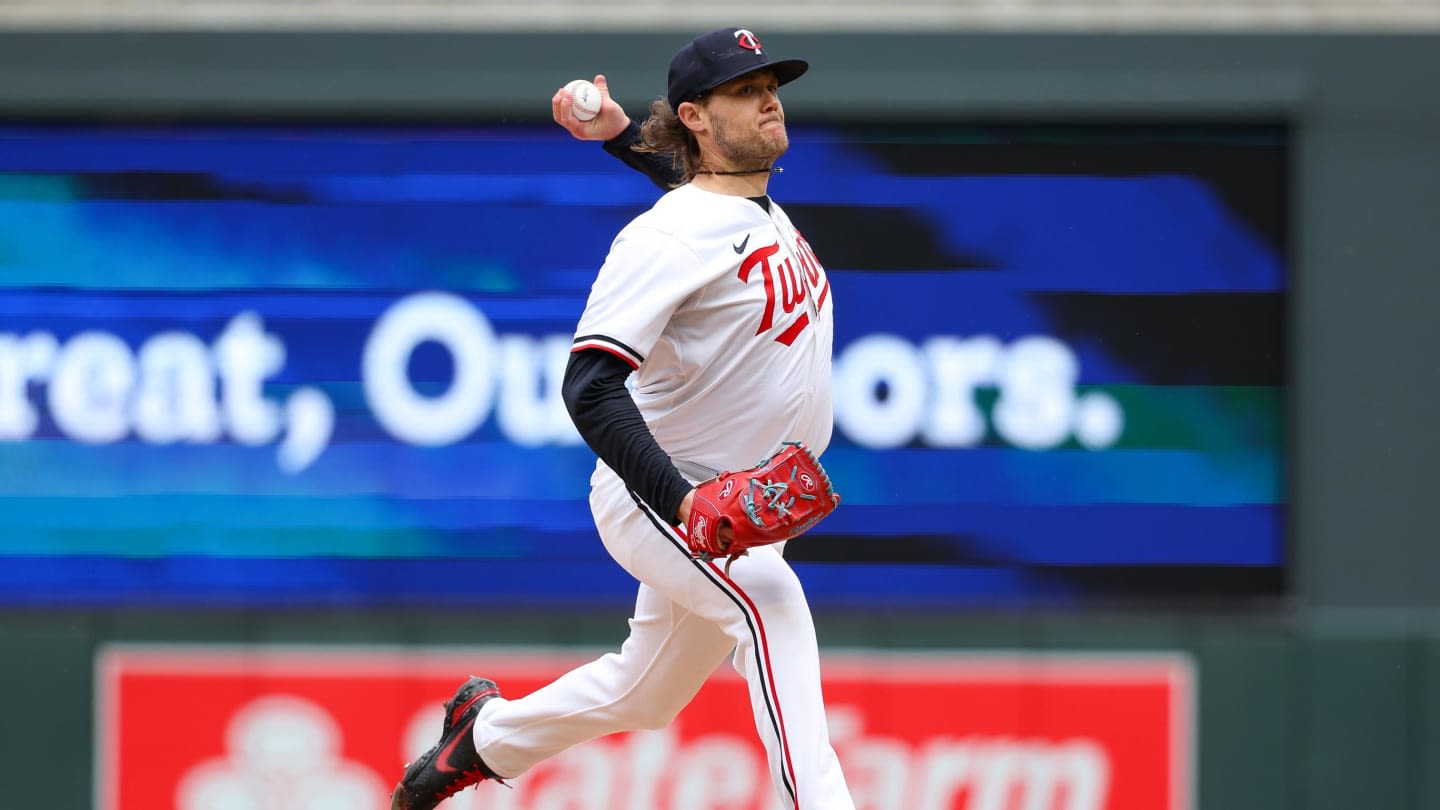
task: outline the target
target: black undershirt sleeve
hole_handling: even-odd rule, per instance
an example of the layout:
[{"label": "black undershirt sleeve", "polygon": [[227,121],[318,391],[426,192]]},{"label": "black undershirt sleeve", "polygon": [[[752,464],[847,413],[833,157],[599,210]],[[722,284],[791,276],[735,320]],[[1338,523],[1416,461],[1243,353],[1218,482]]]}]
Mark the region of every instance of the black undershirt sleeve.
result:
[{"label": "black undershirt sleeve", "polygon": [[630,489],[672,524],[677,523],[680,503],[693,487],[679,472],[654,437],[625,385],[632,368],[618,357],[597,349],[585,349],[570,353],[562,386],[562,395],[568,411],[581,436],[600,459],[618,475]]},{"label": "black undershirt sleeve", "polygon": [[634,151],[631,147],[641,141],[641,130],[639,125],[632,120],[625,130],[615,137],[603,144],[603,148],[610,154],[648,177],[660,188],[669,191],[683,180],[683,175],[673,164],[669,156],[654,153]]},{"label": "black undershirt sleeve", "polygon": [[[570,353],[562,387],[562,395],[571,418],[585,442],[622,480],[628,487],[671,523],[677,523],[679,505],[693,487],[675,468],[669,457],[655,440],[624,384],[633,368],[619,358],[601,350],[588,349]],[[667,192],[684,178],[668,156],[634,151],[631,147],[641,141],[641,127],[632,120],[624,131],[602,145],[607,152],[646,176]]]}]

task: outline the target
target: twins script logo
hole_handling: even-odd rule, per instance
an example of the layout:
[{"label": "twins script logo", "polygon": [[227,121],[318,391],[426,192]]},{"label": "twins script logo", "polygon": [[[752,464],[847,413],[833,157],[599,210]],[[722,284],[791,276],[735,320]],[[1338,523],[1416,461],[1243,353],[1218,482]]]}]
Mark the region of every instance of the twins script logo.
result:
[{"label": "twins script logo", "polygon": [[[775,260],[780,248],[779,243],[757,249],[744,258],[736,274],[742,283],[748,283],[754,270],[759,267],[766,295],[766,303],[756,335],[764,334],[779,322],[789,319],[804,302],[812,289],[819,288],[814,307],[817,312],[822,308],[828,295],[829,285],[818,259],[806,240],[796,232],[796,257],[800,265],[799,272],[789,257]],[[802,309],[773,339],[788,347],[810,323],[809,313]]]}]

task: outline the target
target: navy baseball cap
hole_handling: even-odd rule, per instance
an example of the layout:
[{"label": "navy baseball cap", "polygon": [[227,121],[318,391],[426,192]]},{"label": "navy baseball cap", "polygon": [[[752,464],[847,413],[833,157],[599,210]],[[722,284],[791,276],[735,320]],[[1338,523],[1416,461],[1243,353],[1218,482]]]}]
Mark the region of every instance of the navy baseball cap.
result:
[{"label": "navy baseball cap", "polygon": [[809,68],[807,61],[792,59],[771,62],[765,54],[757,36],[747,29],[724,28],[697,37],[678,51],[670,62],[667,98],[672,108],[678,110],[678,106],[733,79],[760,69],[769,69],[774,72],[779,84],[783,85],[803,75]]}]

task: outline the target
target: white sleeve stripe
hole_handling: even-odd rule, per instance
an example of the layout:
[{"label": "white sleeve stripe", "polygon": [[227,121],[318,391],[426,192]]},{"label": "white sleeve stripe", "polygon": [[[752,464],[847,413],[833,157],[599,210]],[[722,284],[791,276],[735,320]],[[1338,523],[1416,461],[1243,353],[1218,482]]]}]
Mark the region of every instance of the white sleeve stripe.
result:
[{"label": "white sleeve stripe", "polygon": [[571,352],[587,349],[596,349],[612,353],[636,369],[644,360],[644,356],[622,342],[603,335],[585,335],[576,337],[573,342]]}]

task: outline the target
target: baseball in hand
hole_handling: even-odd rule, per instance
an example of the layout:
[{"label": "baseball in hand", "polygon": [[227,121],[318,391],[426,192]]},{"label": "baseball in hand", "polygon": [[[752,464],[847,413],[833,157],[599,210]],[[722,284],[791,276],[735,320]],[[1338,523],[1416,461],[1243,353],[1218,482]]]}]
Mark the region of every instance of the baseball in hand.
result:
[{"label": "baseball in hand", "polygon": [[575,118],[581,121],[591,121],[599,114],[602,102],[602,97],[600,91],[592,82],[582,79],[577,79],[566,85],[566,89],[571,95],[573,102],[572,107]]}]

